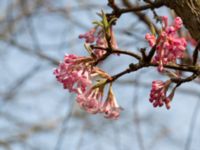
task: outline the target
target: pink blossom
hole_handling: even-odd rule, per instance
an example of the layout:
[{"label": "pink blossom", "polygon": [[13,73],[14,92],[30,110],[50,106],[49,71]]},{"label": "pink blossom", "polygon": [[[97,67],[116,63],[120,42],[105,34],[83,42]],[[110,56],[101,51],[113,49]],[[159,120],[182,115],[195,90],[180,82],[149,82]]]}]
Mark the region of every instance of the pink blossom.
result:
[{"label": "pink blossom", "polygon": [[164,27],[165,29],[168,25],[168,17],[166,16],[162,16],[163,29]]},{"label": "pink blossom", "polygon": [[156,41],[156,37],[155,36],[148,33],[147,33],[145,37],[145,38],[149,43],[149,44],[152,48],[154,46]]},{"label": "pink blossom", "polygon": [[[94,55],[98,58],[102,57],[106,52],[106,50],[104,50],[104,48],[106,49],[108,46],[105,35],[104,30],[102,28],[99,27],[96,29],[97,28],[93,28],[84,34],[79,35],[79,38],[84,38],[86,43],[94,44],[96,46],[101,48],[95,48],[93,52]],[[117,49],[118,47],[116,39],[112,28],[110,28],[111,44],[112,48]]]},{"label": "pink blossom", "polygon": [[[121,109],[119,107],[113,93],[111,89],[109,91],[108,96],[105,102],[103,102],[103,92],[105,84],[106,79],[110,79],[111,77],[105,72],[99,68],[97,67],[91,67],[91,63],[93,62],[91,57],[81,57],[74,55],[66,55],[63,62],[60,63],[57,69],[54,70],[54,74],[59,82],[63,84],[64,89],[68,89],[71,92],[75,92],[77,95],[76,101],[80,106],[82,108],[89,113],[95,114],[100,112],[104,114],[105,118],[116,119],[119,117]],[[98,81],[98,85],[92,85],[92,80],[97,76],[104,79],[102,81]]]},{"label": "pink blossom", "polygon": [[176,17],[173,24],[175,25],[173,26],[177,29],[180,29],[182,27],[183,23],[181,18],[180,17]]},{"label": "pink blossom", "polygon": [[166,96],[166,93],[168,89],[170,82],[171,81],[162,82],[164,81],[155,80],[157,81],[153,81],[152,84],[152,88],[150,93],[150,97],[149,102],[150,100],[151,104],[152,102],[154,107],[159,107],[157,106],[162,107],[165,103],[166,108],[169,109],[170,107],[170,101],[171,101],[173,97],[173,93],[168,96]]},{"label": "pink blossom", "polygon": [[113,92],[112,89],[110,89],[108,95],[107,99],[106,100],[101,107],[100,111],[102,112],[100,113],[104,113],[104,117],[110,119],[118,119],[120,115],[121,109],[118,104]]},{"label": "pink blossom", "polygon": [[93,28],[84,34],[80,34],[79,37],[80,39],[84,38],[86,43],[91,43],[95,42],[96,39],[95,34],[96,30],[97,29]]},{"label": "pink blossom", "polygon": [[[97,36],[96,45],[97,47],[106,48],[107,48],[107,43],[105,38],[100,36],[98,38]],[[95,56],[98,58],[102,57],[106,52],[105,50],[101,49],[95,48],[93,52],[94,52]]]},{"label": "pink blossom", "polygon": [[85,91],[87,87],[91,85],[91,75],[90,77],[91,72],[89,68],[85,67],[84,60],[88,58],[84,57],[79,57],[75,55],[66,55],[63,62],[60,63],[57,69],[54,70],[54,74],[59,82],[62,83],[64,88],[69,90],[71,92],[76,92],[76,93],[81,90],[81,91]]},{"label": "pink blossom", "polygon": [[[181,28],[182,24],[182,21],[180,17],[176,17],[173,24],[174,25],[168,26],[168,20],[166,16],[164,16],[163,18],[162,16],[163,23],[163,27],[162,31],[159,36],[157,40],[156,47],[156,53],[153,59],[153,62],[159,64],[158,71],[161,72],[162,72],[164,68],[163,65],[165,65],[169,63],[170,62],[176,63],[176,60],[184,57],[184,52],[186,48],[187,43],[185,39],[186,38],[179,38],[177,35],[177,31]],[[155,44],[155,36],[148,33],[147,32],[146,37],[145,37],[151,47]]]},{"label": "pink blossom", "polygon": [[78,94],[77,98],[77,102],[80,106],[82,108],[89,113],[95,114],[99,112],[100,103],[102,102],[103,91],[99,88],[92,89],[91,87],[91,89],[82,93]]}]

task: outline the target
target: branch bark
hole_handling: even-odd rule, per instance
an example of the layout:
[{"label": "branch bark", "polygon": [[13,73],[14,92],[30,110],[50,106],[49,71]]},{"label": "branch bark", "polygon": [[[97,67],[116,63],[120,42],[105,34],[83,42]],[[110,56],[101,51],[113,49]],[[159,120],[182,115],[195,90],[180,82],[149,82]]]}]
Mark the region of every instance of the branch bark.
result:
[{"label": "branch bark", "polygon": [[164,5],[172,9],[176,12],[177,15],[181,17],[185,26],[189,31],[191,35],[194,39],[198,41],[200,38],[200,0],[155,0],[159,2],[160,1],[164,3]]}]

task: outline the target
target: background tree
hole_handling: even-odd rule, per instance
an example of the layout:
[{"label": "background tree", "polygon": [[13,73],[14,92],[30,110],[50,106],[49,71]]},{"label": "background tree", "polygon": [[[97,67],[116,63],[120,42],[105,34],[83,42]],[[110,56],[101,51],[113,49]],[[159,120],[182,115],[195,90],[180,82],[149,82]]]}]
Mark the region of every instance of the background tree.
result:
[{"label": "background tree", "polygon": [[[198,113],[199,107],[199,85],[198,44],[193,41],[198,42],[199,38],[199,0],[184,0],[132,1],[125,0],[107,1],[97,1],[91,0],[87,1],[79,0],[72,1],[30,0],[2,0],[0,3],[1,10],[0,21],[0,42],[1,72],[0,97],[1,103],[0,116],[0,149],[46,149],[50,150],[79,149],[149,149],[197,149],[199,146],[199,117]],[[77,38],[79,35],[88,31],[93,26],[91,22],[99,19],[95,12],[101,12],[101,8],[106,13],[118,18],[114,30],[118,46],[122,50],[130,50],[141,57],[145,47],[147,55],[151,48],[145,39],[145,35],[154,29],[158,34],[161,28],[160,16],[168,16],[171,20],[169,24],[173,21],[176,15],[181,17],[186,28],[179,31],[179,35],[187,38],[188,42],[186,52],[187,58],[183,59],[179,62],[181,66],[175,66],[175,69],[180,68],[184,69],[178,72],[184,81],[182,85],[178,87],[169,111],[163,108],[155,110],[149,102],[149,95],[151,87],[151,82],[158,79],[164,81],[170,78],[165,74],[160,74],[155,67],[144,68],[132,73],[119,78],[113,85],[113,89],[120,105],[124,109],[121,113],[121,117],[116,121],[107,120],[100,115],[89,115],[79,108],[75,102],[75,95],[71,95],[64,91],[58,83],[53,75],[53,68],[57,67],[64,54],[88,55],[83,46],[84,41]],[[114,55],[110,56],[98,65],[111,75],[115,75],[125,69],[131,64],[137,63],[137,60],[121,54],[120,56]],[[189,38],[187,28],[193,39]],[[194,74],[195,72],[195,78],[188,78]],[[180,81],[175,80],[175,85]],[[185,82],[190,80],[194,80],[191,82]]]}]

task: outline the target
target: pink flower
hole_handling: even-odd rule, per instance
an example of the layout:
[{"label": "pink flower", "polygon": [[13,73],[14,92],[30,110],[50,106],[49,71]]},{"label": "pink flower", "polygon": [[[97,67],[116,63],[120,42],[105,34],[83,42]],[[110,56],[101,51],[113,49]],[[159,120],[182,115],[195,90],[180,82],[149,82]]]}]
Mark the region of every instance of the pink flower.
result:
[{"label": "pink flower", "polygon": [[97,29],[93,28],[84,34],[80,34],[79,37],[80,39],[84,38],[86,43],[91,43],[95,42],[96,39],[95,34],[96,30]]},{"label": "pink flower", "polygon": [[91,87],[91,89],[82,93],[78,94],[77,98],[77,102],[80,106],[82,108],[89,113],[95,114],[99,112],[100,103],[102,102],[103,94],[103,90],[101,88],[97,88],[93,89]]},{"label": "pink flower", "polygon": [[154,46],[156,41],[156,37],[155,36],[148,33],[147,33],[145,37],[145,38],[149,43],[149,44],[152,48]]},{"label": "pink flower", "polygon": [[60,63],[57,69],[54,70],[54,74],[59,82],[63,84],[64,89],[68,89],[71,92],[76,92],[76,93],[81,90],[81,91],[85,91],[87,87],[91,85],[91,70],[85,66],[85,60],[89,59],[86,57],[79,57],[75,55],[66,55],[63,62]]},{"label": "pink flower", "polygon": [[149,102],[150,100],[151,104],[152,102],[154,107],[159,107],[157,106],[162,107],[165,103],[166,108],[169,109],[170,107],[170,101],[172,100],[173,96],[173,92],[168,96],[166,96],[166,93],[170,84],[170,81],[169,80],[165,82],[157,80],[155,81],[153,81],[152,84],[152,88],[150,93],[150,97]]},{"label": "pink flower", "polygon": [[166,16],[162,16],[163,29],[164,27],[165,29],[168,25],[168,17]]},{"label": "pink flower", "polygon": [[[98,38],[97,36],[96,45],[97,47],[106,48],[107,48],[107,43],[105,38],[100,36]],[[96,50],[95,48],[93,52],[97,58],[99,58],[103,56],[106,52],[105,50],[96,48]]]},{"label": "pink flower", "polygon": [[175,25],[173,26],[177,29],[180,29],[182,27],[183,23],[181,18],[180,17],[176,17],[173,24]]},{"label": "pink flower", "polygon": [[[113,93],[111,89],[110,88],[108,96],[107,101],[103,102],[103,92],[107,79],[111,79],[110,75],[108,74],[104,71],[97,67],[91,66],[94,62],[92,57],[81,57],[74,55],[66,55],[64,59],[64,62],[61,62],[58,67],[54,70],[54,74],[59,82],[63,84],[64,89],[68,89],[71,92],[75,92],[77,95],[76,101],[80,106],[82,108],[89,113],[95,114],[98,113],[102,112],[104,113],[106,118],[115,119],[119,117],[120,110]],[[96,79],[95,78],[97,79],[97,84],[93,85],[92,84],[92,79]]]},{"label": "pink flower", "polygon": [[[163,18],[162,16],[163,23],[163,27],[162,31],[159,36],[156,45],[157,45],[156,49],[156,53],[153,59],[153,62],[159,64],[158,69],[159,72],[162,72],[164,69],[163,65],[165,65],[169,63],[170,62],[176,63],[176,60],[184,57],[184,52],[186,48],[187,43],[185,39],[186,38],[179,38],[177,35],[177,31],[181,28],[182,24],[182,21],[180,17],[176,17],[172,26],[168,26],[168,20],[166,16],[164,16]],[[150,47],[151,46],[152,48],[156,41],[154,35],[147,33],[145,38],[149,43]]]},{"label": "pink flower", "polygon": [[[100,47],[102,48],[98,48],[94,49],[93,54],[98,58],[102,57],[106,52],[106,50],[104,50],[104,48],[106,49],[108,46],[105,35],[104,30],[102,28],[98,27],[98,29],[94,28],[93,28],[89,31],[84,34],[79,35],[79,38],[84,38],[86,43],[90,43],[90,44],[94,43],[95,46]],[[112,48],[117,49],[118,47],[116,39],[114,35],[114,33],[111,27],[110,30],[111,42]]]},{"label": "pink flower", "polygon": [[121,109],[118,104],[113,92],[112,89],[109,89],[109,91],[108,96],[106,100],[101,107],[100,112],[103,113],[104,113],[104,117],[110,119],[118,119],[120,115]]}]

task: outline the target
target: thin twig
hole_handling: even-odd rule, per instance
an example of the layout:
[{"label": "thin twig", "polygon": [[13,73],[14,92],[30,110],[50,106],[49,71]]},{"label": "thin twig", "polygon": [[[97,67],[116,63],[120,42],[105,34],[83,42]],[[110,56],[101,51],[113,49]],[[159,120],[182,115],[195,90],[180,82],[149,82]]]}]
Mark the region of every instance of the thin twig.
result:
[{"label": "thin twig", "polygon": [[199,112],[200,100],[197,100],[197,102],[194,108],[194,111],[193,111],[189,127],[189,130],[185,145],[184,150],[189,150],[191,146],[191,144],[193,137],[194,130],[198,116]]},{"label": "thin twig", "polygon": [[134,113],[134,120],[136,127],[136,134],[138,142],[140,149],[141,150],[145,150],[144,140],[142,135],[140,123],[140,115],[138,109],[138,95],[139,87],[138,89],[139,82],[138,84],[139,78],[142,76],[138,76],[136,81],[135,83],[134,94],[133,101],[133,105],[134,109],[133,107]]}]

